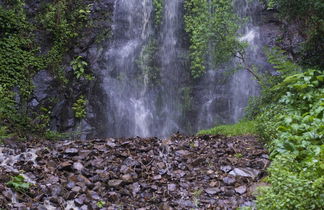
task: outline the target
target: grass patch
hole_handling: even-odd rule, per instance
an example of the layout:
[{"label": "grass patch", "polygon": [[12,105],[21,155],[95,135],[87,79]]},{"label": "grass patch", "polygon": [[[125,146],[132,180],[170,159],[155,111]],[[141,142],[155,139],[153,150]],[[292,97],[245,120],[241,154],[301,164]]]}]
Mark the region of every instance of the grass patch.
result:
[{"label": "grass patch", "polygon": [[206,130],[202,130],[197,133],[197,135],[215,135],[219,134],[229,136],[234,136],[250,134],[257,134],[256,127],[256,122],[254,121],[242,121],[240,122],[235,124],[227,125],[223,125],[217,126],[213,128]]}]

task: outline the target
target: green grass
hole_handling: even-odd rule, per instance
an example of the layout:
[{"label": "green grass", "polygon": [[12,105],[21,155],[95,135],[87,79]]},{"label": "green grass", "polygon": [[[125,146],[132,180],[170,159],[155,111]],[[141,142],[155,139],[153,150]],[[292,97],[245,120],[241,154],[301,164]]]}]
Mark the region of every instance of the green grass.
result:
[{"label": "green grass", "polygon": [[197,133],[197,135],[215,135],[219,134],[229,136],[234,136],[252,134],[257,134],[256,127],[256,122],[254,121],[242,121],[240,122],[235,124],[227,125],[223,125],[217,126],[213,128],[206,130],[202,130]]}]

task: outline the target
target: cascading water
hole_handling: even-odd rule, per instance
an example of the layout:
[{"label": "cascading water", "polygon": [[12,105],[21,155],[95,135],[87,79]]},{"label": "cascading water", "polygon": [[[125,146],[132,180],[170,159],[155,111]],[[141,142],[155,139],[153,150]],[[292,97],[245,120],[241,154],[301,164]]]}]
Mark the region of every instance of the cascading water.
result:
[{"label": "cascading water", "polygon": [[161,133],[158,135],[166,136],[174,132],[183,130],[181,120],[183,116],[182,107],[182,91],[184,90],[186,82],[189,76],[189,72],[186,68],[183,62],[181,61],[187,50],[181,47],[181,34],[183,26],[183,20],[181,11],[183,0],[174,0],[172,1],[165,1],[164,15],[163,22],[163,27],[161,33],[161,43],[159,55],[161,66],[161,84],[162,104],[162,116],[163,120],[161,123]]},{"label": "cascading water", "polygon": [[[245,55],[245,59],[246,65],[253,66],[261,71],[266,65],[264,56],[262,52],[262,41],[261,43],[259,28],[256,22],[256,19],[260,18],[255,15],[256,11],[260,8],[260,4],[257,0],[251,1],[242,1],[236,0],[234,6],[236,9],[238,16],[242,18],[247,18],[248,16],[248,20],[241,28],[239,33],[243,35],[238,39],[241,41],[247,42],[248,44]],[[237,71],[233,76],[231,83],[232,101],[231,106],[232,114],[232,118],[233,122],[236,122],[243,117],[244,113],[244,108],[247,106],[249,97],[258,95],[259,87],[256,78],[254,78],[252,74],[245,70]]]},{"label": "cascading water", "polygon": [[117,0],[115,3],[114,15],[113,36],[110,49],[103,56],[106,67],[102,72],[104,80],[102,85],[107,95],[107,110],[108,114],[107,136],[130,136],[134,135],[145,136],[149,136],[149,124],[152,120],[152,113],[150,107],[150,101],[146,95],[149,92],[145,78],[140,78],[136,64],[136,60],[143,46],[152,34],[152,28],[150,19],[152,8],[152,2],[149,0]]},{"label": "cascading water", "polygon": [[[259,93],[259,89],[258,82],[248,70],[241,69],[232,74],[229,72],[236,68],[241,61],[237,59],[233,59],[233,61],[221,69],[214,69],[211,67],[208,69],[206,74],[198,84],[198,90],[196,94],[201,105],[198,116],[198,129],[206,129],[218,124],[234,123],[240,120],[244,114],[244,110],[248,103],[249,98],[252,96],[257,96]],[[260,3],[256,0],[252,1],[246,0],[234,0],[234,7],[239,17],[247,20],[241,27],[239,33],[242,36],[238,39],[243,42],[247,42],[248,46],[244,55],[245,65],[252,66],[262,70],[266,64],[262,51],[262,43],[259,36],[259,27],[257,26],[256,19],[261,18],[255,15],[260,8]]]},{"label": "cascading water", "polygon": [[[158,27],[154,26],[154,9],[151,0],[115,0],[115,4],[113,20],[113,36],[106,46],[107,50],[104,50],[99,61],[101,66],[102,87],[105,93],[105,101],[107,120],[105,124],[105,136],[116,137],[141,136],[141,137],[152,136],[164,137],[178,131],[189,134],[201,129],[210,127],[220,123],[232,123],[241,118],[249,97],[258,94],[258,88],[257,83],[246,70],[241,70],[232,75],[223,73],[231,68],[215,69],[209,67],[205,75],[197,82],[193,82],[190,78],[188,55],[188,43],[184,40],[183,5],[184,0],[164,0],[164,7],[162,21],[162,25]],[[247,0],[235,0],[235,6],[240,17],[252,17],[241,29],[241,40],[250,43],[247,52],[247,63],[256,65],[265,59],[259,57],[261,46],[258,36],[258,30],[253,21],[253,15],[258,4]],[[155,66],[154,69],[146,66],[149,61],[152,65],[152,59]],[[152,83],[152,73],[157,78],[157,82]]]}]

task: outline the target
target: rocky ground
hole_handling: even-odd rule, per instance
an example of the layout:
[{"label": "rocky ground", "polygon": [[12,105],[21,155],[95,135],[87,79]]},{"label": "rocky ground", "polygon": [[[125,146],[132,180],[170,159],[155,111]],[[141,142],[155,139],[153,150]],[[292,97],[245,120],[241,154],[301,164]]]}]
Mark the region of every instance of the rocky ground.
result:
[{"label": "rocky ground", "polygon": [[[157,138],[97,139],[86,141],[65,141],[57,142],[25,143],[19,144],[16,148],[10,147],[0,147],[0,209],[189,209],[234,209],[240,206],[253,206],[253,193],[256,187],[261,184],[260,179],[265,176],[265,169],[269,163],[268,157],[261,143],[253,136],[232,137],[214,136],[187,137],[179,135],[175,135],[163,141]],[[9,181],[19,174],[23,176],[26,183],[31,183],[29,188],[25,189],[18,186],[8,185]]]}]

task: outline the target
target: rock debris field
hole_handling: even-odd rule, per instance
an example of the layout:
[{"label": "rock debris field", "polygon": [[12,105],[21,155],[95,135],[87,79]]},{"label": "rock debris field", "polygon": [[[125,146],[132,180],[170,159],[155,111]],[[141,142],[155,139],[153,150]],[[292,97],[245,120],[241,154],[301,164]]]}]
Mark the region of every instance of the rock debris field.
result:
[{"label": "rock debris field", "polygon": [[[253,136],[230,137],[218,136],[200,136],[188,137],[177,134],[163,141],[157,138],[97,139],[85,141],[45,141],[41,143],[21,143],[14,147],[10,146],[0,147],[0,209],[116,209],[234,209],[241,206],[254,206],[254,193],[257,186],[262,185],[261,178],[265,176],[265,169],[269,164],[268,155],[260,142]],[[27,189],[16,189],[7,183],[14,177],[18,175],[24,177],[23,182],[30,183]]]}]

